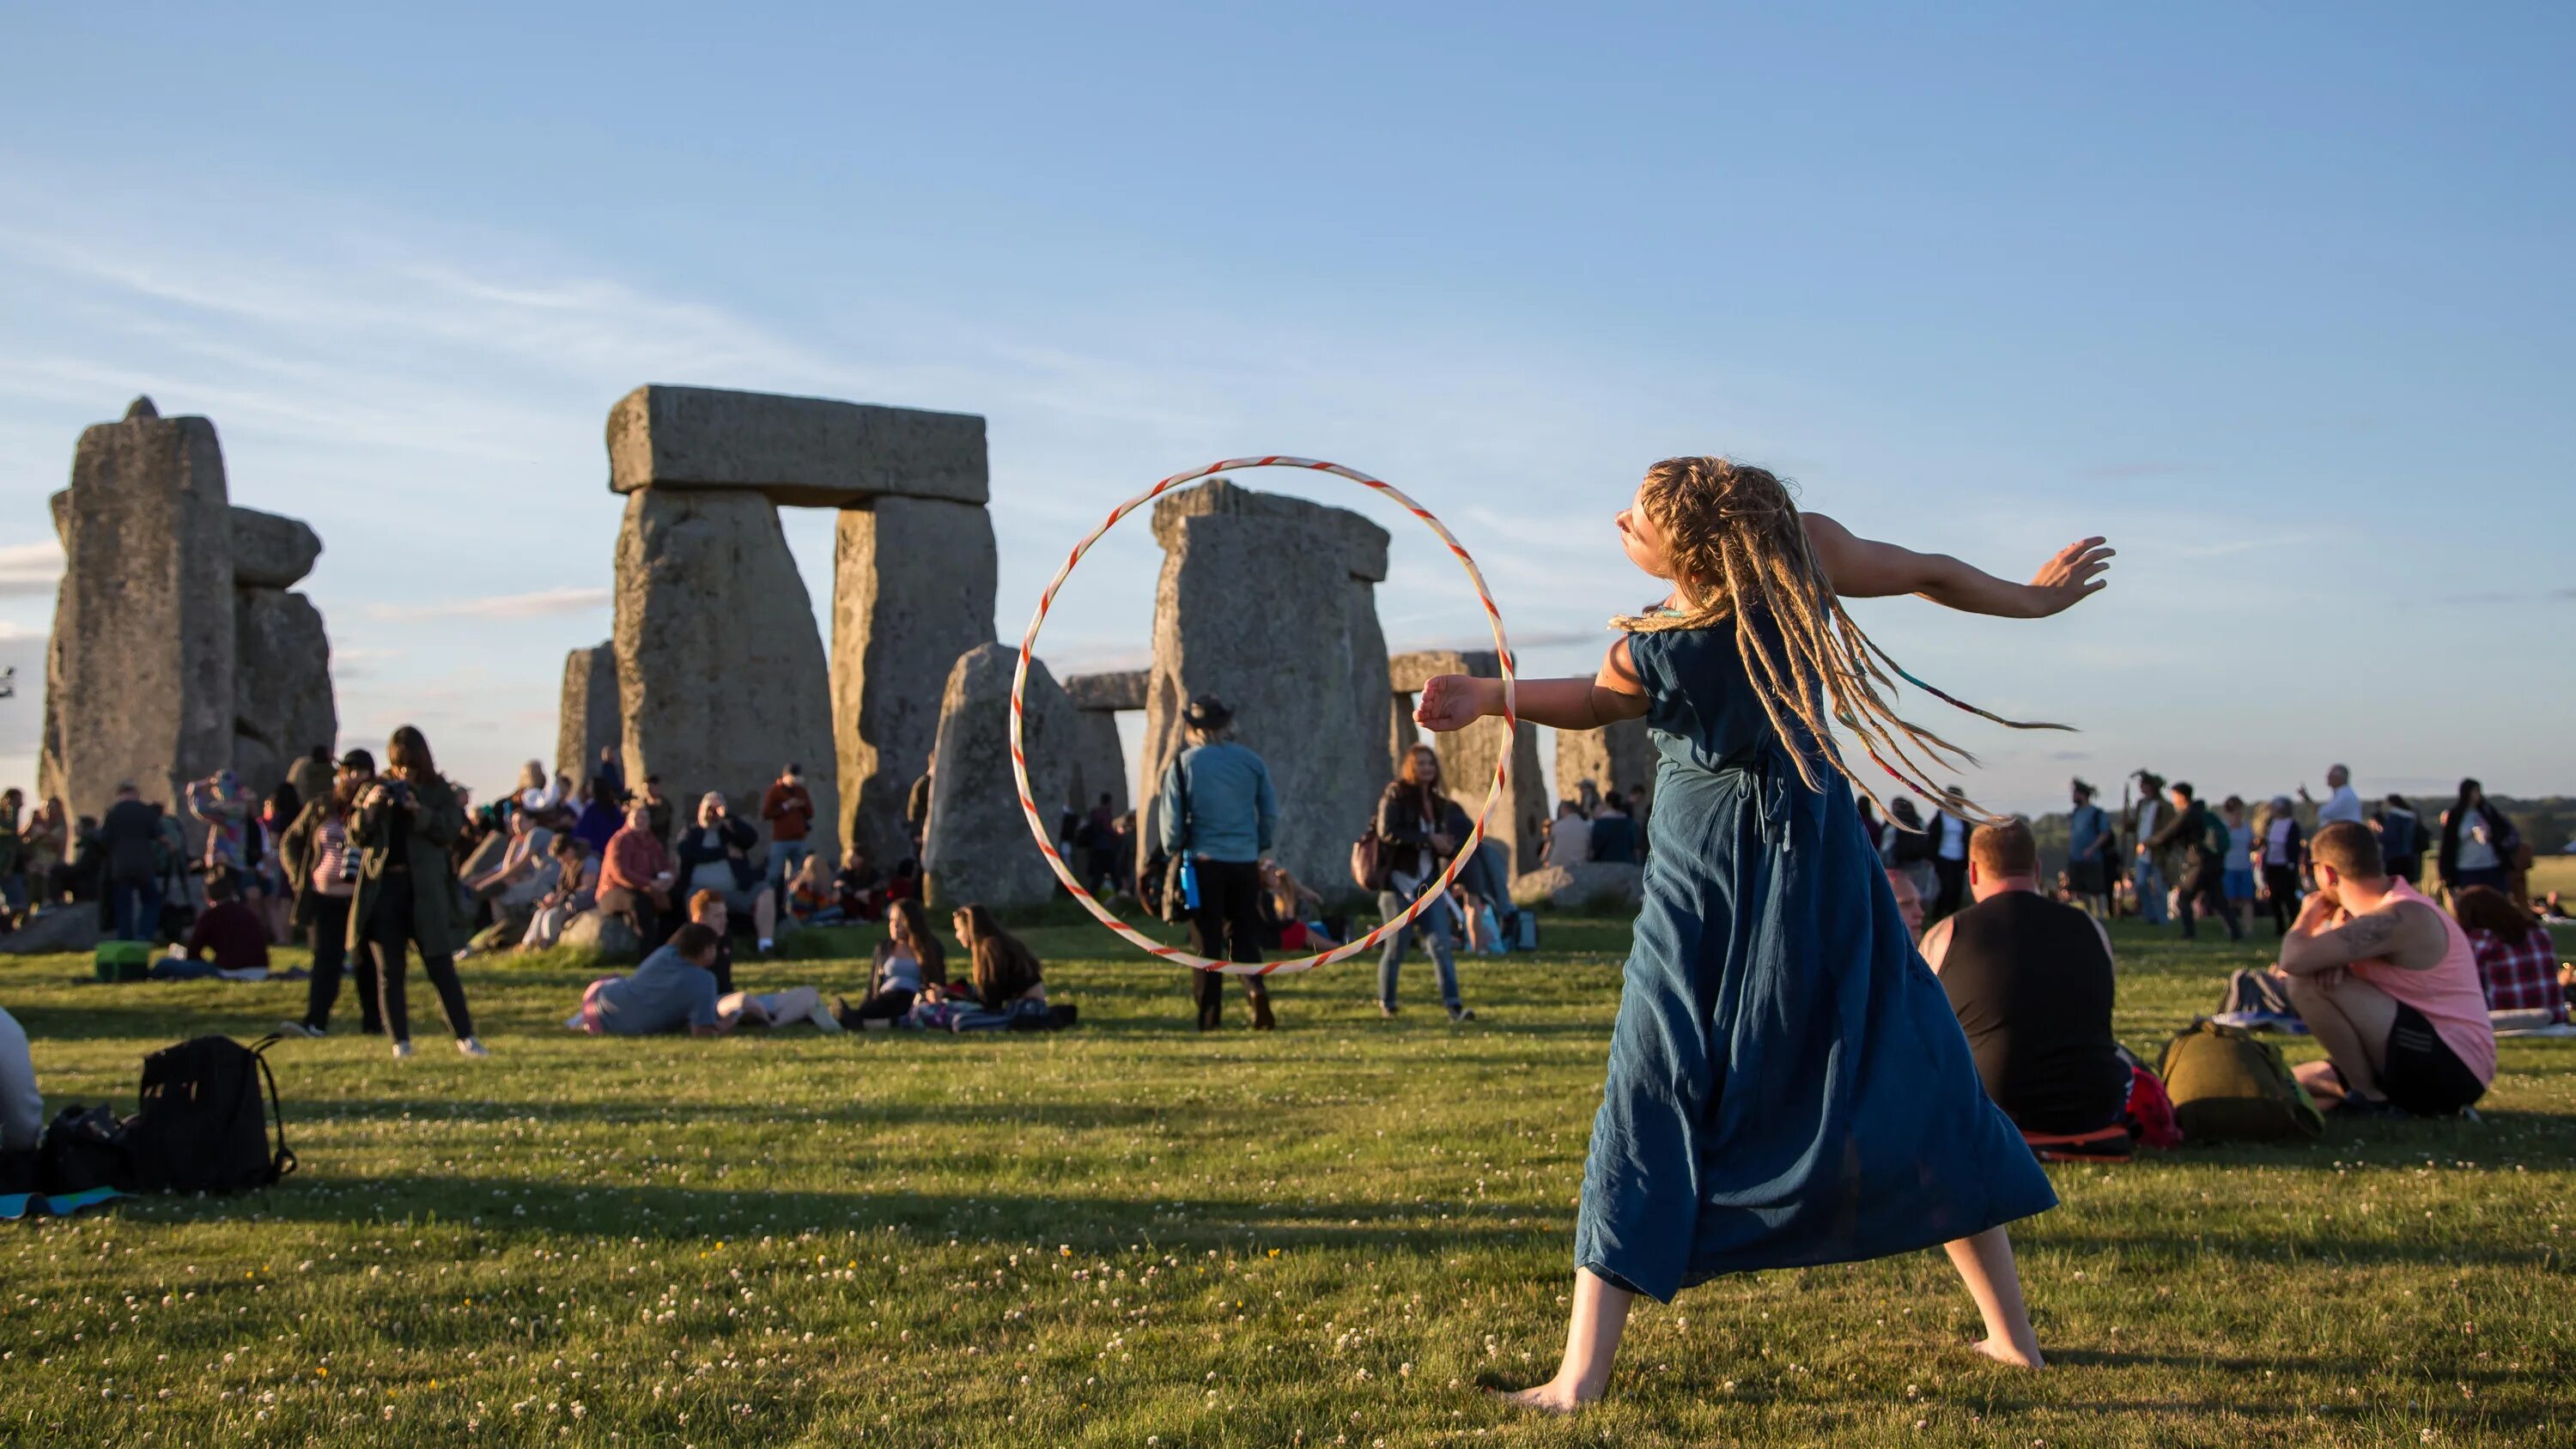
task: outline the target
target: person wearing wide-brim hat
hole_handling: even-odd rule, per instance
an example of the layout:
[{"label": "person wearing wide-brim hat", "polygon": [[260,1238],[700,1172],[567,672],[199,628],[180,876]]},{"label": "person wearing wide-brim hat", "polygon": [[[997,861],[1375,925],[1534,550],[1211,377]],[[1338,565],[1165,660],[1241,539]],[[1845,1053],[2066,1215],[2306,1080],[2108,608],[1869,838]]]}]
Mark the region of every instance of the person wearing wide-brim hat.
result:
[{"label": "person wearing wide-brim hat", "polygon": [[[1200,899],[1191,924],[1191,950],[1204,957],[1237,962],[1260,962],[1260,862],[1274,840],[1279,807],[1270,775],[1259,754],[1231,740],[1232,712],[1214,696],[1202,695],[1191,700],[1182,714],[1188,744],[1165,769],[1159,791],[1160,843],[1169,856],[1189,855]],[[1199,1029],[1206,1032],[1222,1025],[1223,974],[1199,970],[1193,983]],[[1266,1030],[1276,1025],[1263,979],[1250,975],[1244,979],[1255,1029]]]}]

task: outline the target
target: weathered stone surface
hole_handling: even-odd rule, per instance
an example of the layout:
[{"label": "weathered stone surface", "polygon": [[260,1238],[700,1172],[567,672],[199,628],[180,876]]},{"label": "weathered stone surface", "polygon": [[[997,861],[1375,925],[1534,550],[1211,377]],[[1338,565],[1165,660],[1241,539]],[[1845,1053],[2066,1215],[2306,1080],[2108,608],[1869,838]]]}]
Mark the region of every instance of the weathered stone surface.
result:
[{"label": "weathered stone surface", "polygon": [[94,950],[102,939],[98,907],[93,901],[51,906],[32,915],[20,930],[0,933],[0,954],[31,955],[61,953],[86,953]]},{"label": "weathered stone surface", "polygon": [[630,493],[647,487],[745,490],[763,494],[776,503],[847,508],[881,496],[906,496],[982,505],[990,486],[983,417],[709,388],[646,385],[622,398],[609,413],[606,436],[613,492]]},{"label": "weathered stone surface", "polygon": [[1628,720],[1594,731],[1557,731],[1556,762],[1556,787],[1561,798],[1578,799],[1581,781],[1590,780],[1597,789],[1633,792],[1642,788],[1651,795],[1658,759],[1644,720]]},{"label": "weathered stone surface", "polygon": [[1387,577],[1389,534],[1362,514],[1298,498],[1245,488],[1221,476],[1156,500],[1153,510],[1152,529],[1157,542],[1169,553],[1179,546],[1178,522],[1186,518],[1224,514],[1268,519],[1315,528],[1331,539],[1333,549],[1352,577],[1376,583]]},{"label": "weathered stone surface", "polygon": [[563,949],[586,951],[609,959],[634,959],[642,955],[642,946],[634,931],[622,917],[591,910],[576,916],[564,925],[556,943]]},{"label": "weathered stone surface", "polygon": [[1238,505],[1214,512],[1158,516],[1157,532],[1168,548],[1156,601],[1153,672],[1138,780],[1138,800],[1151,801],[1167,761],[1182,745],[1181,709],[1195,696],[1213,693],[1235,711],[1234,738],[1266,759],[1282,809],[1274,854],[1298,876],[1322,889],[1347,878],[1348,842],[1368,820],[1386,780],[1386,664],[1382,651],[1368,658],[1367,644],[1383,636],[1353,612],[1374,612],[1372,595],[1351,586],[1347,531],[1327,519]]},{"label": "weathered stone surface", "polygon": [[[930,905],[943,912],[968,903],[1004,906],[1034,905],[1050,898],[1058,884],[1032,836],[1019,804],[1010,755],[1010,696],[1019,651],[990,641],[967,651],[956,661],[943,692],[929,821],[924,850],[925,889]],[[1032,797],[1049,817],[1052,803],[1066,798],[1073,767],[1070,734],[1077,714],[1041,661],[1031,661],[1026,697],[1026,746]]]},{"label": "weathered stone surface", "polygon": [[1122,742],[1113,712],[1083,709],[1076,704],[1071,725],[1073,767],[1068,802],[1083,812],[1093,808],[1101,795],[1108,794],[1113,813],[1123,813],[1128,807],[1129,795]]},{"label": "weathered stone surface", "polygon": [[1077,710],[1108,712],[1145,709],[1151,670],[1129,670],[1067,676],[1062,682],[1069,698]]},{"label": "weathered stone surface", "polygon": [[235,733],[233,767],[244,783],[264,797],[286,778],[286,766],[318,745],[329,751],[337,742],[337,721],[328,638],[321,615],[304,595],[271,588],[235,589]]},{"label": "weathered stone surface", "polygon": [[182,783],[233,765],[236,636],[230,517],[220,445],[213,424],[199,416],[162,420],[140,399],[126,421],[92,426],[80,438],[59,522],[66,558],[48,664],[47,753],[40,775],[76,815],[102,813],[119,781],[132,781],[149,796],[175,802]]},{"label": "weathered stone surface", "polygon": [[324,548],[313,528],[300,520],[235,505],[230,508],[230,528],[235,586],[289,589],[309,574]]},{"label": "weathered stone surface", "polygon": [[[1540,768],[1536,727],[1524,721],[1507,731],[1501,718],[1487,718],[1459,731],[1429,736],[1449,792],[1473,816],[1491,791],[1499,754],[1508,738],[1512,754],[1511,779],[1487,823],[1487,838],[1506,846],[1514,871],[1535,870],[1543,854],[1545,822],[1551,812]],[[1434,651],[1413,651],[1390,658],[1388,673],[1400,722],[1393,731],[1399,739],[1411,729],[1411,700],[1434,675],[1461,674],[1484,678],[1500,678],[1499,655],[1493,651]]]},{"label": "weathered stone surface", "polygon": [[625,762],[631,779],[659,775],[666,795],[689,811],[703,791],[722,791],[738,814],[756,821],[759,797],[787,762],[803,764],[820,821],[839,819],[838,792],[823,762],[832,759],[833,737],[827,666],[808,598],[770,502],[758,493],[656,489],[630,494],[616,551],[614,633]]},{"label": "weathered stone surface", "polygon": [[941,723],[941,695],[961,654],[993,641],[998,562],[989,513],[979,505],[887,496],[868,509],[844,510],[838,518],[830,679],[840,797],[854,803],[847,817],[832,817],[831,833],[863,845],[875,861],[890,864],[912,855],[903,812],[910,788],[926,766]]},{"label": "weathered stone surface", "polygon": [[[584,787],[597,767],[602,748],[622,743],[623,733],[614,642],[569,651],[561,688],[555,766],[557,771]],[[640,787],[640,778],[630,782],[630,788]]]},{"label": "weathered stone surface", "polygon": [[1548,866],[1515,877],[1511,890],[1515,905],[1530,907],[1546,904],[1561,909],[1631,909],[1642,903],[1642,867],[1625,863],[1588,862],[1573,866]]}]

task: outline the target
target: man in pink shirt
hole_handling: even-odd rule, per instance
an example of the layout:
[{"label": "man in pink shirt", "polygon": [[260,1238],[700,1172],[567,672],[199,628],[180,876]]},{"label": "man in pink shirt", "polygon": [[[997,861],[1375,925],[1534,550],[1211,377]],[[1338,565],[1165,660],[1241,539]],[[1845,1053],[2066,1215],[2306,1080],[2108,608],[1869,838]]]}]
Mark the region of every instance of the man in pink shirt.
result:
[{"label": "man in pink shirt", "polygon": [[2340,1086],[2342,1098],[2335,1110],[2363,1115],[2449,1115],[2480,1098],[2496,1071],[2496,1047],[2471,944],[2455,920],[2385,869],[2378,840],[2365,825],[2347,821],[2326,825],[2308,845],[2316,887],[2282,944],[2279,968],[2288,978],[2289,998],[2329,1056],[2332,1070],[2300,1072],[2312,1088]]}]

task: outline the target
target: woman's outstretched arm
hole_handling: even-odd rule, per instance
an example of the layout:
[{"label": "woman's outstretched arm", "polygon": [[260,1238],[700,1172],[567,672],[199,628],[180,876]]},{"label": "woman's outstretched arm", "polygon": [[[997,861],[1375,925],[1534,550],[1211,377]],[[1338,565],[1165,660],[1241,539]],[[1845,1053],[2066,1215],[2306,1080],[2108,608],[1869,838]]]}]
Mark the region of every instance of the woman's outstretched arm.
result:
[{"label": "woman's outstretched arm", "polygon": [[[1625,637],[1612,645],[1599,672],[1592,678],[1523,679],[1516,681],[1516,703],[1520,719],[1560,729],[1588,730],[1643,716],[1648,708],[1644,685],[1635,673]],[[1479,719],[1503,714],[1502,680],[1443,674],[1426,682],[1415,713],[1419,726],[1437,732],[1456,731]]]},{"label": "woman's outstretched arm", "polygon": [[2044,564],[2028,584],[2013,584],[1948,555],[1920,553],[1894,544],[1861,538],[1826,515],[1802,514],[1811,547],[1840,596],[1864,598],[1912,594],[1961,611],[2006,617],[2035,618],[2057,614],[2105,586],[2104,574],[2114,553],[2099,536],[2068,545]]}]

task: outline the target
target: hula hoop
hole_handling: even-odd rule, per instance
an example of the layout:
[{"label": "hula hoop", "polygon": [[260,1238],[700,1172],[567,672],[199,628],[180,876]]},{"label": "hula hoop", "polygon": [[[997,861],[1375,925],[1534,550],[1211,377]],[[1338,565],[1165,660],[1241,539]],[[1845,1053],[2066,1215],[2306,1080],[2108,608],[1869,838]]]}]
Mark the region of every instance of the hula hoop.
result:
[{"label": "hula hoop", "polygon": [[1228,459],[1166,478],[1118,505],[1098,527],[1076,544],[1042,594],[1020,646],[1011,695],[1011,759],[1019,802],[1042,854],[1058,878],[1089,913],[1114,932],[1154,956],[1198,970],[1247,975],[1286,974],[1361,955],[1406,926],[1443,895],[1485,836],[1488,818],[1507,790],[1513,751],[1508,744],[1500,751],[1490,790],[1464,845],[1435,880],[1423,888],[1405,911],[1364,936],[1329,951],[1285,961],[1246,963],[1213,960],[1151,939],[1110,912],[1069,870],[1033,800],[1024,746],[1024,695],[1035,642],[1059,590],[1090,548],[1126,515],[1173,488],[1214,475],[1268,467],[1294,468],[1336,475],[1384,494],[1426,524],[1461,563],[1488,617],[1500,663],[1506,734],[1517,729],[1515,663],[1496,604],[1475,561],[1434,515],[1391,484],[1339,464],[1292,457],[1269,456]]}]

